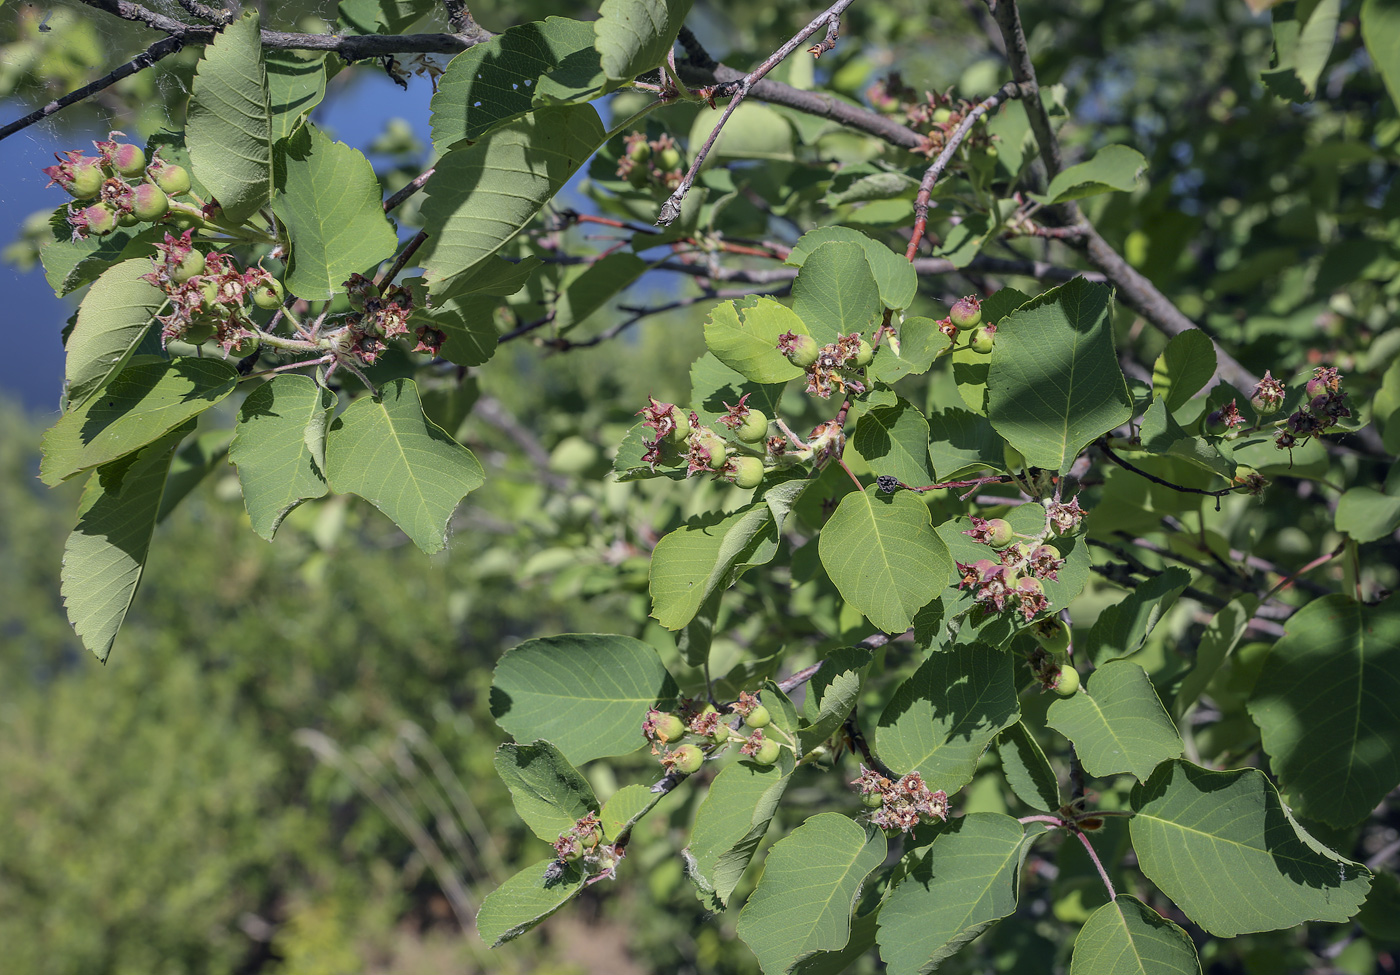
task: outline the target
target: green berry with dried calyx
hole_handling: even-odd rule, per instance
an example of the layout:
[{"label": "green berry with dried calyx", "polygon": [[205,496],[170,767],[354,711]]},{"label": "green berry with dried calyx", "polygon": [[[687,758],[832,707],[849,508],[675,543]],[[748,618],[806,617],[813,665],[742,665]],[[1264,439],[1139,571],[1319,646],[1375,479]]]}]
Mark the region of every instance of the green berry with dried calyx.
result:
[{"label": "green berry with dried calyx", "polygon": [[734,484],[743,489],[750,489],[758,487],[762,482],[765,471],[764,463],[760,458],[749,456],[737,456],[732,459],[729,464]]},{"label": "green berry with dried calyx", "polygon": [[816,362],[819,355],[821,347],[811,335],[789,332],[780,336],[778,342],[778,348],[794,365],[804,369],[808,368]]},{"label": "green berry with dried calyx", "polygon": [[170,163],[155,156],[146,168],[146,174],[162,191],[171,196],[178,196],[189,192],[192,186],[190,175],[183,166]]},{"label": "green berry with dried calyx", "polygon": [[278,279],[269,275],[252,290],[252,299],[255,306],[264,310],[275,310],[281,307],[285,294],[282,284]]},{"label": "green berry with dried calyx", "polygon": [[995,518],[987,521],[986,527],[988,534],[988,543],[993,549],[1000,550],[1006,548],[1014,541],[1015,535],[1013,526],[1006,519]]},{"label": "green berry with dried calyx", "polygon": [[672,442],[678,444],[684,442],[689,436],[692,430],[692,424],[688,413],[678,407],[673,407],[672,412],[673,428],[669,435]]},{"label": "green berry with dried calyx", "polygon": [[657,163],[662,172],[670,172],[678,169],[682,166],[683,158],[678,150],[672,145],[660,151],[657,156]]},{"label": "green berry with dried calyx", "polygon": [[188,254],[184,256],[179,265],[172,269],[170,273],[171,279],[175,284],[182,284],[194,276],[202,274],[205,268],[205,261],[204,254],[197,249],[191,248]]},{"label": "green berry with dried calyx", "polygon": [[228,351],[231,356],[237,358],[243,358],[252,354],[258,350],[261,344],[261,336],[256,332],[249,332],[239,338],[239,343]]},{"label": "green berry with dried calyx", "polygon": [[685,724],[679,716],[667,713],[656,718],[653,723],[653,731],[657,740],[664,742],[677,741],[685,735]]},{"label": "green berry with dried calyx", "polygon": [[627,152],[627,157],[635,164],[640,164],[648,162],[652,154],[652,148],[644,138],[637,137],[630,147]]},{"label": "green berry with dried calyx", "polygon": [[874,352],[873,348],[868,341],[863,338],[860,341],[857,352],[853,360],[854,366],[858,368],[864,368],[868,366],[873,359]]},{"label": "green berry with dried calyx", "polygon": [[883,805],[884,799],[883,793],[877,791],[862,795],[861,800],[864,805],[869,808],[879,808]]},{"label": "green berry with dried calyx", "polygon": [[992,350],[995,342],[993,330],[986,326],[981,326],[973,329],[969,338],[969,346],[975,352],[981,354],[989,354]]},{"label": "green berry with dried calyx", "polygon": [[1063,654],[1068,648],[1070,644],[1070,630],[1059,618],[1051,616],[1038,621],[1030,627],[1031,636],[1048,652],[1054,654]]},{"label": "green berry with dried calyx", "polygon": [[1080,675],[1073,666],[1066,664],[1060,666],[1058,674],[1051,685],[1051,689],[1058,697],[1067,698],[1074,696],[1080,690]]},{"label": "green berry with dried calyx", "polygon": [[765,739],[760,744],[752,757],[753,761],[761,765],[772,765],[777,761],[781,753],[781,744],[773,739]]},{"label": "green berry with dried calyx", "polygon": [[180,340],[189,344],[198,346],[210,340],[215,335],[215,327],[212,322],[204,321],[190,322]]},{"label": "green berry with dried calyx", "polygon": [[728,449],[725,441],[711,430],[701,429],[692,433],[692,439],[695,445],[707,452],[708,456],[708,466],[713,470],[721,470],[725,465],[728,455]]},{"label": "green berry with dried calyx", "polygon": [[133,188],[131,200],[132,204],[132,213],[138,221],[151,222],[159,220],[169,212],[169,199],[166,193],[158,186],[152,183],[142,183]]},{"label": "green berry with dried calyx", "polygon": [[768,432],[769,421],[767,416],[761,411],[750,409],[738,427],[734,431],[737,438],[744,443],[757,443],[766,439]]},{"label": "green berry with dried calyx", "polygon": [[671,767],[685,774],[692,774],[698,771],[703,764],[704,755],[696,745],[688,744],[679,747],[670,753]]},{"label": "green berry with dried calyx", "polygon": [[771,716],[769,711],[764,705],[757,705],[745,716],[744,721],[745,725],[756,730],[767,727],[771,722]]}]

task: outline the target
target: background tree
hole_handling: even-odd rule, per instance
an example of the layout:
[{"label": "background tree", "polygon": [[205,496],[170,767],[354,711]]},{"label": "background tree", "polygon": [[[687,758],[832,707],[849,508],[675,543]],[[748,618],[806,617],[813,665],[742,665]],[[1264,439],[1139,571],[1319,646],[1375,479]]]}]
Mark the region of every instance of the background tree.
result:
[{"label": "background tree", "polygon": [[[173,703],[160,727],[216,776],[243,776],[198,873],[149,882],[218,932],[167,929],[176,967],[229,967],[241,946],[228,921],[242,901],[250,964],[352,966],[334,950],[369,897],[348,878],[325,897],[315,856],[332,838],[422,866],[426,914],[470,922],[488,945],[514,940],[572,900],[629,920],[634,955],[657,968],[968,970],[1173,971],[1390,970],[1396,662],[1396,351],[1390,318],[1397,19],[1389,4],[1131,5],[1080,11],[1017,4],[768,6],[608,0],[596,11],[494,9],[343,3],[334,11],[274,4],[258,12],[93,3],[52,25],[27,12],[8,50],[12,89],[62,88],[2,135],[115,98],[136,122],[46,172],[75,198],[10,252],[39,259],[56,293],[87,292],[68,331],[64,412],[43,439],[43,481],[87,480],[63,557],[65,610],[83,644],[105,662],[175,526],[222,561],[198,595],[167,604],[157,644],[198,620],[221,637],[198,657],[150,654],[134,683]],[[381,167],[316,124],[316,108],[370,59],[396,80],[432,76],[431,151],[392,129],[371,148]],[[390,722],[431,712],[445,725],[488,712],[510,737],[493,762],[523,824],[474,801],[482,750]],[[280,803],[315,755],[325,803],[358,788],[384,815],[307,834]],[[71,705],[138,740],[147,726],[94,674],[78,695],[19,712],[33,729]],[[17,904],[42,886],[79,806],[47,819],[57,839],[5,852]],[[202,482],[277,545],[248,562],[228,558],[252,539],[196,520]],[[414,582],[405,539],[432,555],[453,535],[458,582]],[[339,743],[377,725],[396,772]],[[124,795],[122,765],[106,762],[83,802]],[[263,563],[274,607],[251,622],[242,605]],[[95,36],[135,48],[86,75]],[[196,830],[142,851],[157,863],[199,843]],[[95,947],[114,940],[135,911],[83,929]],[[65,786],[35,784],[15,809],[50,808]],[[156,956],[134,941],[107,964],[148,970]],[[642,882],[680,916],[630,909]],[[346,642],[381,644],[346,672]],[[271,749],[246,729],[250,714],[271,722]],[[151,787],[162,808],[202,793]],[[117,880],[64,890],[95,899]]]}]

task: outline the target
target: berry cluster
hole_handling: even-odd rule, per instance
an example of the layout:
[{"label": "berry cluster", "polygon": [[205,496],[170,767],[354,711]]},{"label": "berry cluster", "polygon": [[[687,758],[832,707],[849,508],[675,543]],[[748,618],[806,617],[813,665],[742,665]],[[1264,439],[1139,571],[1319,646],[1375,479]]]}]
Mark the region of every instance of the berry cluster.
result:
[{"label": "berry cluster", "polygon": [[1288,417],[1276,438],[1275,444],[1278,449],[1291,449],[1311,437],[1319,435],[1335,425],[1339,420],[1353,415],[1345,403],[1345,394],[1341,389],[1341,377],[1335,367],[1317,367],[1305,388],[1307,402]]},{"label": "berry cluster", "polygon": [[967,347],[979,354],[989,354],[994,347],[997,328],[995,324],[982,324],[981,300],[975,296],[965,296],[954,303],[947,318],[940,320],[935,324],[955,345],[960,335],[966,335]]},{"label": "berry cluster", "polygon": [[[736,406],[725,404],[728,412],[718,420],[740,443],[732,444],[713,429],[700,423],[698,414],[685,411],[673,404],[662,403],[649,396],[649,404],[637,413],[644,417],[644,425],[652,427],[657,436],[647,441],[643,459],[654,469],[656,464],[677,462],[683,450],[688,475],[708,472],[748,490],[760,484],[769,466],[765,461],[772,445],[767,439],[768,419],[765,414],[746,405],[747,393]],[[773,438],[780,449],[784,447],[781,438]]]},{"label": "berry cluster", "polygon": [[[922,142],[916,151],[932,157],[941,151],[954,131],[962,123],[974,106],[973,102],[952,97],[951,90],[941,93],[923,91],[922,98],[916,90],[905,85],[899,73],[895,72],[884,79],[877,80],[866,93],[870,102],[885,112],[902,114],[910,127],[923,133]],[[984,151],[993,148],[994,138],[978,128],[970,133],[964,143]]]},{"label": "berry cluster", "polygon": [[[344,330],[338,338],[339,351],[353,356],[366,366],[375,363],[387,347],[384,340],[407,334],[415,306],[411,291],[399,285],[389,285],[381,292],[374,281],[356,272],[344,284],[352,311],[344,320]],[[436,355],[447,338],[442,331],[421,325],[414,333],[418,341],[412,351]]]},{"label": "berry cluster", "polygon": [[616,175],[638,189],[652,184],[672,191],[682,182],[685,170],[683,157],[670,135],[664,134],[649,142],[644,134],[634,131],[624,138],[624,153],[618,161]]},{"label": "berry cluster", "polygon": [[[759,765],[772,765],[780,758],[782,747],[791,747],[790,739],[786,746],[772,734],[787,738],[784,734],[771,726],[771,714],[756,696],[742,691],[739,700],[723,711],[710,704],[688,700],[681,703],[679,713],[664,712],[656,709],[649,711],[642,725],[642,733],[668,773],[692,774],[698,771],[707,757],[712,757],[732,742],[740,742],[740,752]],[[728,716],[740,716],[749,732],[747,736],[733,730],[727,722]]]},{"label": "berry cluster", "polygon": [[[76,149],[56,156],[58,164],[42,169],[52,185],[59,186],[79,201],[95,201],[86,206],[70,205],[67,218],[75,239],[91,236],[106,236],[121,226],[133,226],[142,222],[154,222],[171,216],[171,197],[190,192],[190,176],[185,169],[154,156],[148,164],[144,151],[137,145],[115,141],[124,133],[112,131],[108,140],[93,142],[99,155],[89,156]],[[183,216],[196,219],[192,211]]]},{"label": "berry cluster", "polygon": [[573,826],[559,835],[557,841],[553,844],[556,856],[554,861],[546,871],[545,878],[547,884],[559,881],[570,864],[579,864],[589,876],[589,884],[614,875],[615,868],[626,852],[621,846],[604,843],[599,816],[595,813],[589,813],[575,822]]},{"label": "berry cluster", "polygon": [[197,345],[214,338],[226,353],[245,355],[257,347],[258,330],[248,317],[248,304],[267,310],[277,309],[283,301],[283,287],[275,277],[260,267],[240,270],[231,254],[216,251],[205,254],[193,246],[189,229],[177,237],[166,232],[163,242],[156,245],[157,255],[152,258],[153,270],[142,277],[169,295],[172,312],[156,318],[162,323],[162,341],[180,340]]},{"label": "berry cluster", "polygon": [[809,335],[789,331],[778,337],[777,348],[795,365],[806,370],[806,392],[826,399],[836,390],[843,395],[864,393],[867,388],[862,378],[864,369],[873,360],[873,348],[857,331],[840,337],[834,342],[822,347]]},{"label": "berry cluster", "polygon": [[870,816],[871,822],[888,831],[908,832],[924,821],[946,821],[949,810],[948,797],[942,789],[931,793],[918,772],[910,772],[895,782],[862,764],[860,776],[850,784],[856,786],[865,804],[873,810]]},{"label": "berry cluster", "polygon": [[997,550],[997,559],[980,559],[970,564],[956,563],[960,578],[959,588],[972,588],[976,602],[992,611],[1001,612],[1013,605],[1019,609],[1025,621],[1029,622],[1048,608],[1042,579],[1058,580],[1058,569],[1065,564],[1054,548],[1033,540],[1015,542],[1011,525],[1003,519],[984,519],[973,516],[973,528],[963,533]]}]

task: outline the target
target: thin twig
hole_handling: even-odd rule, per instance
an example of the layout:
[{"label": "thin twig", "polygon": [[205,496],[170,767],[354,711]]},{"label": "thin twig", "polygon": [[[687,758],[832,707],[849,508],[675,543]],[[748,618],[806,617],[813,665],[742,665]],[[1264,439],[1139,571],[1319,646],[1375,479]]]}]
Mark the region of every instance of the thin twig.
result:
[{"label": "thin twig", "polygon": [[1182,493],[1187,493],[1216,498],[1220,498],[1230,494],[1235,490],[1233,487],[1216,490],[1208,490],[1176,484],[1145,471],[1118,456],[1108,445],[1103,439],[1095,445],[1113,463],[1154,483]]},{"label": "thin twig", "polygon": [[1266,593],[1260,602],[1266,602],[1274,595],[1282,590],[1290,587],[1296,578],[1334,559],[1346,550],[1346,542],[1344,542],[1331,552],[1315,558],[1283,579]]},{"label": "thin twig", "polygon": [[1087,836],[1082,830],[1076,829],[1075,833],[1083,844],[1089,857],[1096,867],[1108,893],[1110,901],[1116,900],[1116,892],[1111,880],[1095,849]]},{"label": "thin twig", "polygon": [[449,26],[454,33],[470,35],[481,30],[474,20],[466,6],[464,0],[443,0],[443,4],[448,14],[448,20]]},{"label": "thin twig", "polygon": [[395,209],[411,196],[422,188],[435,172],[435,167],[431,167],[384,200],[383,209],[386,213]]},{"label": "thin twig", "polygon": [[857,711],[854,706],[845,721],[843,727],[853,747],[861,756],[867,768],[873,769],[893,781],[897,781],[901,778],[900,774],[894,771],[875,755],[868,741],[859,726],[857,716]]},{"label": "thin twig", "polygon": [[731,100],[708,138],[695,154],[690,168],[676,189],[662,205],[656,221],[658,226],[669,226],[680,215],[682,203],[698,174],[700,168],[726,123],[759,81],[770,71],[795,51],[812,35],[824,28],[828,29],[830,39],[841,13],[855,0],[839,0],[819,15],[751,72],[735,82],[729,83],[723,93],[715,92],[714,97],[730,96]]},{"label": "thin twig", "polygon": [[177,37],[166,37],[156,42],[140,54],[103,77],[60,97],[37,110],[0,128],[0,141],[51,116],[66,107],[91,96],[181,50],[185,42]]},{"label": "thin twig", "polygon": [[385,285],[392,283],[395,276],[403,270],[409,260],[429,237],[425,231],[419,231],[402,249],[389,269],[375,280],[376,285],[382,289]]},{"label": "thin twig", "polygon": [[196,0],[178,0],[180,6],[193,16],[219,26],[224,26],[231,22],[234,16],[233,12],[225,9],[216,9]]},{"label": "thin twig", "polygon": [[1008,82],[995,93],[973,107],[951,135],[943,149],[925,172],[915,199],[915,222],[905,257],[912,262],[915,258],[918,246],[925,232],[933,187],[948,166],[957,150],[980,118],[1005,100],[1017,97],[1020,88],[1013,82]]}]

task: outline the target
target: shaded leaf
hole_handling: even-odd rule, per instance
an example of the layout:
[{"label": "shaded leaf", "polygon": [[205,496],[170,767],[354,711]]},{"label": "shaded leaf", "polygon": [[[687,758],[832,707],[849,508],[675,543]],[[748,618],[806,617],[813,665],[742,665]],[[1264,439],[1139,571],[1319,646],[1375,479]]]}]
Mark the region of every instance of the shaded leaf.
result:
[{"label": "shaded leaf", "polygon": [[1120,894],[1114,901],[1099,907],[1082,927],[1075,940],[1069,975],[1199,975],[1201,968],[1194,944],[1185,931],[1130,895]]},{"label": "shaded leaf", "polygon": [[522,935],[556,912],[583,889],[585,878],[577,863],[567,865],[561,877],[552,883],[546,881],[546,873],[556,861],[547,859],[528,866],[505,882],[483,900],[476,919],[479,934],[489,946],[497,947]]},{"label": "shaded leaf", "polygon": [[1178,567],[1168,567],[1159,574],[1139,584],[1119,602],[1106,608],[1077,646],[1078,650],[1099,665],[1109,660],[1134,654],[1141,647],[1152,630],[1190,582],[1190,573]]},{"label": "shaded leaf", "polygon": [[65,364],[66,398],[71,407],[80,404],[124,366],[132,352],[152,328],[154,317],[166,304],[167,298],[163,291],[140,277],[151,270],[151,261],[144,259],[122,261],[103,273],[88,292],[78,310],[77,321],[65,344],[66,357]]},{"label": "shaded leaf", "polygon": [[860,647],[835,649],[823,659],[820,668],[808,683],[803,709],[803,726],[801,730],[801,739],[804,751],[828,739],[840,728],[856,702],[873,659],[872,652]]},{"label": "shaded leaf", "polygon": [[270,140],[274,144],[292,133],[298,126],[301,120],[323,100],[326,88],[325,55],[306,57],[306,53],[275,49],[264,52],[271,117]]},{"label": "shaded leaf", "polygon": [[240,408],[234,439],[230,449],[230,461],[237,465],[244,501],[253,529],[262,537],[270,541],[285,516],[303,501],[324,496],[327,492],[325,450],[327,429],[336,396],[307,376],[280,375],[254,390]]},{"label": "shaded leaf", "polygon": [[697,888],[697,896],[713,910],[723,910],[742,876],[767,828],[790,779],[795,763],[791,753],[784,749],[777,764],[764,766],[748,761],[735,762],[722,770],[715,778],[697,812],[689,844],[682,852],[688,874]]},{"label": "shaded leaf", "polygon": [[667,57],[694,0],[603,0],[595,26],[596,36],[595,46],[601,56],[602,67],[608,78],[619,81],[630,81],[638,75],[657,67]]},{"label": "shaded leaf", "polygon": [[1400,106],[1400,7],[1390,0],[1363,0],[1360,12],[1360,25],[1362,37],[1371,60],[1381,74],[1393,105]]},{"label": "shaded leaf", "polygon": [[1030,194],[1038,201],[1048,204],[1055,204],[1112,191],[1130,192],[1137,187],[1141,176],[1147,167],[1147,160],[1136,150],[1120,145],[1108,145],[1098,150],[1092,159],[1064,170],[1053,179],[1044,195]]},{"label": "shaded leaf", "polygon": [[1173,413],[1185,404],[1211,380],[1216,370],[1216,354],[1213,342],[1206,334],[1198,329],[1191,329],[1174,336],[1154,364],[1152,380],[1154,397],[1164,401],[1168,412]]},{"label": "shaded leaf", "polygon": [[493,766],[510,791],[516,812],[537,837],[552,844],[581,818],[599,810],[599,803],[587,781],[553,744],[547,741],[537,741],[531,744],[504,743],[496,750]]},{"label": "shaded leaf", "polygon": [[1087,679],[1084,689],[1071,697],[1052,701],[1047,716],[1047,724],[1067,737],[1075,745],[1084,769],[1092,775],[1102,778],[1127,771],[1144,781],[1162,761],[1180,756],[1183,746],[1180,736],[1160,701],[1146,672],[1137,663],[1126,660],[1114,660],[1098,668]]},{"label": "shaded leaf", "polygon": [[1047,812],[1058,809],[1061,803],[1057,778],[1039,744],[1021,720],[1002,731],[996,743],[1005,777],[1015,795],[1028,806]]},{"label": "shaded leaf", "polygon": [[920,486],[932,483],[934,476],[929,461],[929,424],[916,407],[901,398],[894,406],[875,408],[861,415],[851,444],[877,474],[890,475],[911,486]]},{"label": "shaded leaf", "polygon": [[766,564],[776,554],[780,528],[774,524],[766,505],[755,502],[727,516],[703,516],[668,534],[656,545],[652,554],[649,591],[652,599],[652,614],[666,629],[677,630],[686,625],[712,594],[727,588],[750,566]]}]

